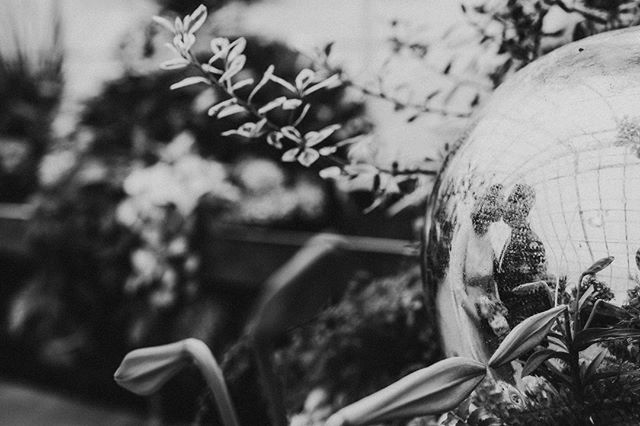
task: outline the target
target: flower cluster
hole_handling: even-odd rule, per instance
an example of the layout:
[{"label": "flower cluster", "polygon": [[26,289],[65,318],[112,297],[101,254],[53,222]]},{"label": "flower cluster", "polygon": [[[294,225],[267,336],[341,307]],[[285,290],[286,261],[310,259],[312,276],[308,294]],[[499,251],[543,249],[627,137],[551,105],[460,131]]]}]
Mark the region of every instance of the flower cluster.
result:
[{"label": "flower cluster", "polygon": [[231,166],[203,158],[193,151],[195,140],[190,133],[182,133],[160,151],[160,161],[152,165],[134,168],[124,180],[123,189],[127,196],[117,207],[117,220],[135,234],[139,242],[138,246],[131,254],[130,259],[133,271],[124,288],[131,294],[145,293],[152,307],[160,308],[172,306],[182,292],[197,288],[196,276],[200,262],[199,256],[190,246],[196,209],[205,198],[208,210],[216,212],[216,221],[231,224],[250,224],[267,225],[284,221],[313,222],[325,213],[326,197],[322,187],[304,178],[298,178],[289,183],[285,174],[278,164],[270,160],[249,157]]},{"label": "flower cluster", "polygon": [[296,222],[312,222],[320,218],[326,210],[327,203],[326,196],[322,187],[304,177],[293,180],[292,184],[287,184],[285,174],[278,164],[270,160],[257,158],[247,158],[237,163],[232,170],[232,174],[242,193],[242,200],[233,207],[221,220],[228,222],[240,222],[249,224],[262,225],[290,220]]},{"label": "flower cluster", "polygon": [[239,190],[229,182],[226,168],[218,162],[203,159],[192,151],[193,138],[187,134],[181,134],[164,149],[161,161],[149,167],[134,169],[125,180],[123,185],[127,198],[118,206],[117,219],[136,234],[140,241],[139,247],[131,254],[132,273],[124,289],[130,293],[146,292],[150,304],[158,309],[173,306],[182,290],[196,289],[195,277],[199,263],[199,257],[189,249],[189,238],[193,213],[199,199],[206,194],[213,194],[222,201],[234,202],[239,196]]}]

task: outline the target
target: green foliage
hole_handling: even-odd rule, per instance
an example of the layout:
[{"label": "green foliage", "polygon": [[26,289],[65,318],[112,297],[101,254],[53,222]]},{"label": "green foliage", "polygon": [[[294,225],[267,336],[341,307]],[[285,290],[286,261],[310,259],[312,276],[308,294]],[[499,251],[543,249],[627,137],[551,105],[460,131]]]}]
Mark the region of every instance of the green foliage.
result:
[{"label": "green foliage", "polygon": [[[527,408],[501,407],[493,412],[501,419],[504,425],[526,426],[541,425],[559,426],[563,425],[572,426],[577,426],[585,424],[606,425],[611,426],[636,424],[640,419],[640,410],[638,406],[640,395],[637,388],[638,374],[636,370],[629,375],[624,375],[614,378],[600,380],[595,384],[586,386],[584,390],[584,403],[578,403],[573,398],[571,390],[565,387],[559,387],[558,391],[536,392],[527,392],[528,404]],[[626,369],[622,368],[618,365],[616,369],[623,374]]]},{"label": "green foliage", "polygon": [[[441,356],[434,342],[434,320],[425,308],[419,271],[412,269],[406,272],[385,278],[372,280],[363,276],[355,280],[342,298],[309,323],[292,331],[287,340],[275,353],[276,374],[281,378],[288,413],[296,413],[301,410],[307,396],[313,389],[325,389],[328,394],[328,405],[334,407],[341,407],[391,383],[408,373],[434,363]],[[222,366],[242,424],[259,424],[267,416],[265,399],[256,380],[258,375],[248,340],[242,340],[226,352]],[[209,424],[215,417],[207,399],[200,416],[200,424]]]},{"label": "green foliage", "polygon": [[10,0],[3,2],[0,30],[0,127],[0,202],[24,202],[37,188],[37,165],[51,140],[50,127],[62,94],[64,81],[63,74],[63,53],[61,33],[62,23],[57,2],[34,3],[27,6],[22,2]]},{"label": "green foliage", "polygon": [[229,395],[227,387],[220,368],[207,345],[199,339],[189,338],[178,342],[164,345],[137,349],[127,354],[114,374],[115,381],[121,386],[139,395],[149,395],[156,392],[169,380],[192,362],[199,368],[206,381],[219,409],[224,426],[238,426],[237,416]]},{"label": "green foliage", "polygon": [[[420,371],[423,376],[413,373],[385,388],[338,411],[329,421],[332,425],[366,424],[371,420],[400,420],[415,415],[438,414],[447,409],[441,400],[442,393],[447,395],[458,407],[443,418],[439,424],[444,426],[556,424],[580,425],[588,424],[627,424],[631,421],[637,421],[640,413],[633,404],[640,396],[640,370],[635,366],[613,363],[606,358],[612,358],[601,345],[608,342],[640,338],[640,330],[619,326],[600,328],[588,327],[603,299],[594,304],[588,321],[583,324],[578,313],[588,298],[576,291],[569,303],[559,305],[525,319],[506,336],[487,363],[485,368],[497,369],[529,352],[529,358],[522,371],[518,388],[487,375],[487,380],[480,384],[484,373],[465,374],[464,359],[452,358],[437,363]],[[582,285],[584,276],[594,277],[614,260],[610,257],[596,262],[580,276],[579,281]],[[549,381],[541,379],[536,382],[524,381],[537,370],[542,370]],[[460,404],[477,386],[476,393],[471,399],[474,404]],[[458,374],[450,373],[447,361],[460,366]],[[424,386],[417,376],[434,386],[438,391],[434,392],[432,386]],[[616,384],[623,389],[614,391],[610,388]],[[421,401],[419,410],[412,404],[416,401]],[[591,355],[585,355],[588,348],[593,348]],[[591,291],[590,282],[585,289]]]},{"label": "green foliage", "polygon": [[[628,291],[628,300],[626,304],[622,306],[624,317],[620,322],[622,326],[638,330],[640,330],[640,286],[636,286]],[[640,368],[640,344],[636,341],[621,340],[617,341],[606,342],[606,347],[614,354],[621,359],[633,363]]]},{"label": "green foliage", "polygon": [[[213,155],[220,161],[232,161],[249,154],[279,159],[279,153],[265,143],[239,143],[244,139],[237,136],[223,137],[222,133],[236,128],[244,122],[238,117],[231,116],[218,120],[213,120],[206,114],[211,102],[222,101],[224,94],[221,89],[213,87],[203,91],[193,87],[170,91],[171,84],[178,80],[182,70],[154,72],[144,75],[132,73],[107,83],[99,95],[87,103],[80,121],[80,128],[89,131],[92,136],[91,151],[103,156],[121,156],[148,159],[153,156],[154,144],[166,144],[186,129],[195,134],[199,152],[205,157]],[[280,42],[267,41],[254,37],[248,37],[245,49],[247,59],[242,74],[249,78],[255,78],[273,62],[278,68],[282,78],[293,79],[309,61]],[[314,94],[314,101],[318,107],[306,115],[309,127],[322,126],[335,121],[348,123],[347,137],[370,127],[362,118],[363,110],[362,104],[348,99],[343,89],[339,88]],[[276,85],[267,85],[255,96],[257,103],[280,97],[285,89]],[[206,61],[207,56],[196,53],[201,60]],[[266,142],[265,134],[259,141]]]},{"label": "green foliage", "polygon": [[487,368],[485,364],[469,358],[459,357],[451,357],[414,372],[393,383],[389,386],[338,411],[327,420],[326,425],[331,426],[361,425],[414,417],[425,414],[440,413],[454,408],[467,398],[487,374]]},{"label": "green foliage", "polygon": [[521,1],[483,1],[470,5],[466,2],[462,3],[463,10],[466,14],[470,24],[476,28],[480,37],[479,44],[490,52],[496,52],[503,57],[498,66],[488,74],[495,86],[499,85],[506,77],[542,55],[562,45],[594,34],[635,25],[640,21],[640,12],[639,3],[635,0],[618,0],[609,2],[582,0],[575,1],[555,0],[525,0]]},{"label": "green foliage", "polygon": [[339,303],[328,309],[310,324],[295,331],[290,338],[290,343],[277,354],[289,407],[300,407],[305,396],[312,388],[321,387],[327,389],[334,398],[349,402],[373,392],[409,372],[430,364],[440,355],[434,342],[433,317],[427,311],[423,298],[420,278],[417,270],[411,270],[401,275],[372,281],[366,280],[353,284]]}]

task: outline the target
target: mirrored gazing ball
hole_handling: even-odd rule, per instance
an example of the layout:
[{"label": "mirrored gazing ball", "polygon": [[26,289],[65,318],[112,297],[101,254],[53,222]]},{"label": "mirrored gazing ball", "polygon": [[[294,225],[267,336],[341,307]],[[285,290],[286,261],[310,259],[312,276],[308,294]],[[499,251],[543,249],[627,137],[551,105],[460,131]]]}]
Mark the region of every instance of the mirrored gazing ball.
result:
[{"label": "mirrored gazing ball", "polygon": [[513,294],[513,288],[525,283],[543,281],[553,288],[558,285],[575,286],[581,273],[595,261],[606,256],[615,256],[614,263],[597,276],[612,289],[617,304],[625,303],[627,291],[640,283],[637,251],[640,247],[640,30],[632,28],[591,37],[559,48],[522,69],[501,86],[474,119],[472,125],[451,149],[435,185],[427,210],[424,261],[426,288],[435,298],[445,353],[486,359],[495,343],[496,334],[477,307],[478,297],[487,297],[506,306],[506,318],[511,328],[531,314],[548,308],[550,303],[544,292],[536,291],[524,297]]}]

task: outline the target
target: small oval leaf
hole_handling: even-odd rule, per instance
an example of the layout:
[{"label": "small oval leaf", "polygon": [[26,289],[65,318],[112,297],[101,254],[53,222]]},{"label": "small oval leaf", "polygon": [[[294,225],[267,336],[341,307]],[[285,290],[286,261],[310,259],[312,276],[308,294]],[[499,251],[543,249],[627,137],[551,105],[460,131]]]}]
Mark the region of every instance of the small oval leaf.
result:
[{"label": "small oval leaf", "polygon": [[232,85],[232,90],[234,91],[247,86],[253,84],[254,80],[252,78],[248,78],[237,82]]},{"label": "small oval leaf", "polygon": [[315,76],[315,72],[310,69],[302,69],[299,73],[295,79],[295,83],[298,90],[301,91],[305,89],[311,82]]},{"label": "small oval leaf", "polygon": [[191,76],[193,77],[188,77],[178,82],[171,85],[169,89],[174,90],[181,88],[193,85],[202,83],[206,84],[210,84],[209,80],[203,77],[195,76]]},{"label": "small oval leaf", "polygon": [[340,410],[330,417],[326,424],[331,425],[347,424],[352,425],[360,425],[383,422],[446,412],[459,405],[475,388],[482,381],[486,374],[486,366],[479,362],[468,358],[452,357],[438,362],[408,375],[387,387],[352,404]]},{"label": "small oval leaf", "polygon": [[230,105],[230,106],[223,108],[217,115],[218,118],[224,118],[235,114],[240,113],[246,112],[246,110],[243,106],[239,105]]},{"label": "small oval leaf", "polygon": [[190,24],[187,29],[188,32],[193,34],[202,26],[205,21],[207,17],[207,8],[202,4],[189,16],[190,20]]},{"label": "small oval leaf", "polygon": [[160,68],[166,70],[182,69],[189,65],[189,61],[183,58],[179,57],[180,58],[176,58],[169,60],[168,60],[160,64]]},{"label": "small oval leaf", "polygon": [[311,149],[306,149],[301,151],[297,158],[298,162],[303,166],[308,167],[312,165],[316,161],[320,158],[320,154],[317,150]]},{"label": "small oval leaf", "polygon": [[258,109],[258,114],[262,115],[265,114],[270,111],[281,106],[286,102],[287,98],[283,96],[274,99]]},{"label": "small oval leaf", "polygon": [[537,346],[546,336],[551,329],[557,317],[567,309],[567,305],[560,305],[545,311],[534,315],[526,319],[515,327],[506,337],[491,357],[488,364],[494,368],[500,367]]},{"label": "small oval leaf", "polygon": [[246,63],[246,56],[241,54],[229,62],[226,63],[226,70],[222,76],[220,77],[220,81],[230,80],[243,69]]},{"label": "small oval leaf", "polygon": [[231,98],[216,104],[209,108],[207,114],[210,116],[214,116],[218,114],[218,112],[227,107],[236,104],[236,100],[233,98]]},{"label": "small oval leaf", "polygon": [[162,26],[171,32],[175,32],[174,26],[169,20],[163,17],[158,16],[154,16],[152,19],[154,22]]},{"label": "small oval leaf", "polygon": [[293,110],[299,107],[302,103],[303,102],[299,99],[287,99],[282,105],[282,109],[285,110]]},{"label": "small oval leaf", "polygon": [[227,61],[231,62],[232,61],[243,53],[246,47],[246,39],[243,37],[241,37],[236,40],[230,44],[229,48],[229,52],[227,55]]}]

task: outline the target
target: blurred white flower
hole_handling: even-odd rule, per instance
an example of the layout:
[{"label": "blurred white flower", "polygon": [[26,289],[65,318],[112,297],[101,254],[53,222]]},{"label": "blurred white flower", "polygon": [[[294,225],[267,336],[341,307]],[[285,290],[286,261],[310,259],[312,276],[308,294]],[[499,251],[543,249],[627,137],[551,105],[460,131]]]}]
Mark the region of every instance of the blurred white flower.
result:
[{"label": "blurred white flower", "polygon": [[183,255],[187,253],[188,247],[187,239],[182,234],[172,240],[168,245],[167,251],[170,256],[179,256]]},{"label": "blurred white flower", "polygon": [[137,224],[139,220],[138,210],[136,207],[136,203],[131,199],[126,199],[117,206],[116,213],[116,217],[117,221],[125,226],[130,228],[134,228]]},{"label": "blurred white flower", "polygon": [[235,168],[238,179],[247,192],[254,194],[263,194],[274,190],[285,185],[285,177],[284,173],[278,164],[270,160],[265,159],[251,158],[239,162]]},{"label": "blurred white flower", "polygon": [[192,152],[195,144],[195,138],[191,132],[183,131],[174,138],[163,150],[161,156],[164,161],[170,162],[178,160],[179,158]]},{"label": "blurred white flower", "polygon": [[328,393],[323,388],[316,388],[311,391],[305,400],[303,412],[295,415],[291,419],[290,426],[317,426],[324,425],[327,419],[332,413],[334,409],[331,405]]},{"label": "blurred white flower", "polygon": [[218,102],[218,98],[216,92],[213,88],[207,88],[203,90],[197,95],[192,104],[192,108],[196,114],[202,114],[210,108],[210,106]]},{"label": "blurred white flower", "polygon": [[55,185],[69,173],[76,164],[77,160],[76,154],[72,151],[67,150],[63,151],[55,151],[44,156],[39,167],[38,175],[40,183],[45,187],[50,187]]},{"label": "blurred white flower", "polygon": [[144,249],[139,249],[134,251],[131,255],[131,263],[133,267],[137,274],[144,277],[153,277],[159,269],[159,264],[156,257],[152,251]]},{"label": "blurred white flower", "polygon": [[77,127],[78,123],[78,119],[76,115],[67,111],[60,112],[62,113],[57,114],[51,124],[51,130],[54,136],[61,139],[69,136]]},{"label": "blurred white flower", "polygon": [[323,189],[318,185],[304,179],[297,183],[294,189],[296,195],[298,207],[302,215],[306,218],[311,219],[319,217],[324,210],[326,201]]},{"label": "blurred white flower", "polygon": [[76,179],[80,182],[85,185],[93,183],[102,182],[106,181],[108,178],[109,170],[105,164],[100,161],[96,160],[91,160],[83,162],[84,163],[78,172]]},{"label": "blurred white flower", "polygon": [[484,3],[485,10],[492,12],[499,12],[504,10],[507,6],[509,2],[509,0],[485,0]]},{"label": "blurred white flower", "polygon": [[371,164],[375,163],[376,158],[378,151],[378,144],[375,143],[373,135],[365,135],[350,139],[341,142],[340,145],[349,144],[348,155],[349,160],[353,163],[366,163]]}]

